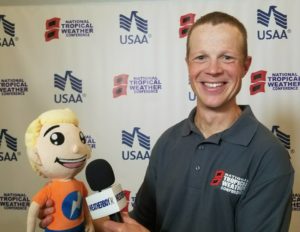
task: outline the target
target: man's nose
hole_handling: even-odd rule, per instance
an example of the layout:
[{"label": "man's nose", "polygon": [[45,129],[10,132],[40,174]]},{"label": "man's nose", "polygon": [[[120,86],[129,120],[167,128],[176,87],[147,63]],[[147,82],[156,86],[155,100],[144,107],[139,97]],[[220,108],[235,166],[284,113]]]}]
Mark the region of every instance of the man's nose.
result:
[{"label": "man's nose", "polygon": [[207,71],[209,74],[214,75],[218,74],[222,72],[222,68],[220,63],[217,59],[213,59],[211,60],[210,60],[208,64]]}]

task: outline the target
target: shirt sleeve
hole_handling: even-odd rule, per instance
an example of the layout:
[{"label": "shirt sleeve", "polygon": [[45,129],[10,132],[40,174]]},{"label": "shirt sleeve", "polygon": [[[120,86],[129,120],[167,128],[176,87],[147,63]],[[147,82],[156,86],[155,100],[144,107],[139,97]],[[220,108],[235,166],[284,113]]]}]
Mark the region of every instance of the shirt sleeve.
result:
[{"label": "shirt sleeve", "polygon": [[41,206],[45,204],[48,198],[49,193],[48,189],[49,185],[48,183],[47,185],[43,187],[40,191],[33,196],[32,201],[34,201],[40,205],[41,205]]},{"label": "shirt sleeve", "polygon": [[292,207],[291,201],[292,199],[292,191],[294,176],[294,171],[291,164],[286,150],[275,151],[274,148],[261,162],[261,167],[257,172],[245,195],[240,198],[236,211],[236,232],[288,232],[291,217]]},{"label": "shirt sleeve", "polygon": [[130,213],[130,216],[136,220],[141,224],[151,231],[155,231],[156,223],[156,189],[157,161],[162,152],[158,141],[152,151],[150,161],[146,171],[145,177],[141,186],[137,194],[133,209]]}]

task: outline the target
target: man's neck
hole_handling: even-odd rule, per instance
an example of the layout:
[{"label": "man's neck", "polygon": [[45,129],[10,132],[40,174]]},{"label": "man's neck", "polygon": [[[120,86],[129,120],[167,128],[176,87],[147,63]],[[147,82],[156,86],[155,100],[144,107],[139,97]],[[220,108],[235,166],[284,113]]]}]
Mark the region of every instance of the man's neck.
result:
[{"label": "man's neck", "polygon": [[197,108],[196,114],[194,120],[196,126],[201,132],[205,138],[207,138],[215,134],[223,131],[231,127],[234,123],[240,116],[241,114],[241,110],[239,106],[238,105],[234,105],[224,110],[218,109],[220,110],[212,109],[204,109],[201,107],[196,106],[198,107]]}]

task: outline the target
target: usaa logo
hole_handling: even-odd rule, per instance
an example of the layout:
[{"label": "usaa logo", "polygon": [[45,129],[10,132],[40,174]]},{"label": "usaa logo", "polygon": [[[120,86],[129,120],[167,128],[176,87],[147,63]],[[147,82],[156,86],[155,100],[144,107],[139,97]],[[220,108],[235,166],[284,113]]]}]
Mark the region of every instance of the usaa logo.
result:
[{"label": "usaa logo", "polygon": [[291,142],[290,135],[289,135],[285,133],[281,130],[279,128],[281,127],[277,125],[273,125],[271,130],[274,135],[278,138],[286,149],[289,150],[291,149]]},{"label": "usaa logo", "polygon": [[[0,160],[1,162],[6,161],[18,161],[18,158],[17,158],[20,154],[20,152],[17,152],[17,138],[14,137],[9,134],[7,129],[1,129],[0,132]],[[5,148],[4,143],[6,143],[6,147]]]},{"label": "usaa logo", "polygon": [[6,19],[6,15],[0,15],[0,47],[15,47],[15,43],[18,39],[18,37],[15,37],[15,24],[12,22]]},{"label": "usaa logo", "polygon": [[66,71],[64,76],[60,76],[59,74],[54,74],[54,87],[60,90],[60,91],[65,92],[67,82],[70,83],[70,86],[73,92],[74,93],[59,93],[54,95],[54,99],[55,103],[83,103],[83,98],[87,95],[82,93],[82,80],[79,79],[73,75],[72,76],[72,71]]},{"label": "usaa logo", "polygon": [[123,44],[135,45],[136,44],[149,44],[149,39],[153,36],[150,34],[148,34],[148,20],[145,19],[139,16],[138,15],[138,11],[132,11],[129,17],[125,15],[121,14],[119,16],[119,27],[123,30],[127,32],[125,33],[120,35],[120,43]]},{"label": "usaa logo", "polygon": [[273,125],[271,130],[274,135],[278,138],[286,149],[287,149],[291,156],[296,152],[294,148],[291,147],[291,136],[285,132],[281,129],[280,130],[280,126],[276,125]]},{"label": "usaa logo", "polygon": [[[291,30],[287,28],[287,15],[281,12],[276,9],[278,7],[273,5],[269,7],[268,11],[264,11],[260,9],[257,10],[257,24],[263,25],[266,29],[258,30],[257,32],[257,36],[259,40],[283,39],[288,39],[288,35],[291,31]],[[269,25],[272,24],[274,25]]]},{"label": "usaa logo", "polygon": [[142,160],[149,159],[150,157],[150,137],[145,134],[141,132],[139,127],[134,127],[132,132],[128,132],[124,130],[122,130],[122,144],[126,145],[128,147],[133,148],[134,143],[136,138],[141,149],[135,149],[123,150],[122,153],[122,159],[125,160]]}]

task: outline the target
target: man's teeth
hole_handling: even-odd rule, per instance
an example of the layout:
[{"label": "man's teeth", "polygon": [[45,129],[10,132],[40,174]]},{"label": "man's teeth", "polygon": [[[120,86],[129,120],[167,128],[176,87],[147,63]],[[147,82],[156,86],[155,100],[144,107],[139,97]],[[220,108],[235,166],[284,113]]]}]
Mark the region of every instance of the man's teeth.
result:
[{"label": "man's teeth", "polygon": [[204,83],[204,85],[210,88],[214,88],[219,87],[223,84],[221,83],[206,83],[208,82]]}]

